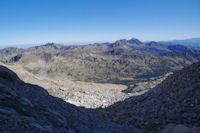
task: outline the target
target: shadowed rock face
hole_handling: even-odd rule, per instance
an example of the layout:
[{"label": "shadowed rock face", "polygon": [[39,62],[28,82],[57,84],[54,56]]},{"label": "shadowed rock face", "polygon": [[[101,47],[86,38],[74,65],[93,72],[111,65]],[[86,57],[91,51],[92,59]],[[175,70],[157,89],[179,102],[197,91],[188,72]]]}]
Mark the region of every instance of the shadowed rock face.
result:
[{"label": "shadowed rock face", "polygon": [[191,65],[179,71],[175,72],[176,73],[169,76],[169,77],[154,88],[142,95],[129,98],[121,102],[116,103],[103,110],[103,117],[110,119],[121,124],[128,125],[133,125],[139,128],[143,129],[147,132],[157,132],[163,127],[170,123],[178,124],[182,124],[188,126],[195,126],[200,127],[200,114],[199,116],[200,108],[200,62]]},{"label": "shadowed rock face", "polygon": [[83,107],[77,107],[71,104],[65,102],[61,99],[49,95],[47,91],[40,87],[35,85],[25,83],[19,79],[15,73],[3,66],[0,66],[0,132],[14,132],[18,133],[23,132],[53,132],[51,133],[60,132],[67,132],[71,133],[76,132],[84,132],[88,133],[99,132],[130,132],[134,131],[139,133],[140,131],[133,128],[118,125],[114,123],[102,120],[97,117],[94,110],[82,108]]}]

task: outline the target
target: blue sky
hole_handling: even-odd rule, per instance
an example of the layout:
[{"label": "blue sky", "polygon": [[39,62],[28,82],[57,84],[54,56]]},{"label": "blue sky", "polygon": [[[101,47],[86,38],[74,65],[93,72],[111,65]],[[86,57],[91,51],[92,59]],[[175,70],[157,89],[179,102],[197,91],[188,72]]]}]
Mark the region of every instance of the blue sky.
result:
[{"label": "blue sky", "polygon": [[182,39],[196,37],[200,37],[200,0],[0,0],[0,45],[23,44],[36,44],[50,42],[67,42],[100,41],[109,41],[118,39],[135,37],[141,40],[163,40]]}]

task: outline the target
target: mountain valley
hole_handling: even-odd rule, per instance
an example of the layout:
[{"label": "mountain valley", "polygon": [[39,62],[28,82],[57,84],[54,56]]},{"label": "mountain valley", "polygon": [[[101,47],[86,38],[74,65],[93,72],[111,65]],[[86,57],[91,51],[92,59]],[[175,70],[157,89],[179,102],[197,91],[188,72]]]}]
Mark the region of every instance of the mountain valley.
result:
[{"label": "mountain valley", "polygon": [[200,66],[200,48],[181,45],[179,44],[161,44],[155,41],[144,43],[135,38],[128,40],[124,39],[111,43],[98,43],[86,45],[74,46],[68,46],[52,43],[48,43],[44,45],[23,49],[11,47],[0,50],[0,100],[0,126],[0,131],[9,132],[27,132],[31,131],[36,132],[67,132],[71,133],[86,132],[90,133],[97,132],[101,132],[108,133],[113,132],[132,133],[169,133],[175,131],[184,129],[185,131],[197,133],[200,131],[199,114],[200,95],[199,91],[200,75],[199,70]]},{"label": "mountain valley", "polygon": [[170,71],[175,71],[180,69],[186,66],[198,61],[200,58],[200,48],[198,48],[180,45],[162,45],[156,42],[152,42],[145,44],[137,39],[133,38],[129,40],[124,39],[111,43],[93,44],[81,46],[67,46],[51,43],[26,49],[11,48],[7,48],[0,51],[0,61],[4,63],[11,64],[17,64],[21,65],[24,69],[34,74],[45,75],[48,77],[66,77],[74,80],[101,83],[112,83],[123,84],[127,85],[134,81],[133,77],[143,75],[155,74],[160,73],[166,73]]}]

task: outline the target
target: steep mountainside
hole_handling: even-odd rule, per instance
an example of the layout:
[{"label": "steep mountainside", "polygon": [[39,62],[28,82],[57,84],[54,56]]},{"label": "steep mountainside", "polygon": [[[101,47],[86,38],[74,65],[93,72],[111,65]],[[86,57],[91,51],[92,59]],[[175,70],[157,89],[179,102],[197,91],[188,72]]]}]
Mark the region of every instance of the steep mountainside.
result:
[{"label": "steep mountainside", "polygon": [[[160,73],[165,73],[169,71],[174,71],[180,69],[184,66],[197,62],[200,58],[199,49],[180,45],[162,45],[156,42],[152,42],[145,44],[137,39],[133,38],[129,40],[124,39],[111,43],[93,44],[81,46],[63,46],[58,44],[50,43],[40,46],[30,48],[26,50],[22,50],[21,52],[13,52],[14,56],[8,56],[3,53],[5,52],[0,52],[0,58],[2,62],[11,63],[16,63],[21,65],[25,69],[34,74],[37,74],[49,76],[59,76],[71,78],[75,80],[98,82],[120,83],[127,84],[132,81],[134,76],[140,75]],[[6,60],[2,57],[7,57]],[[1,51],[8,50],[5,49]]]},{"label": "steep mountainside", "polygon": [[[142,95],[134,97],[129,98],[124,101],[116,103],[109,107],[105,110],[103,110],[103,117],[110,119],[121,124],[128,125],[133,125],[139,128],[143,129],[147,132],[158,132],[161,128],[170,123],[179,124],[183,124],[187,126],[200,126],[200,114],[199,116],[200,108],[200,62],[191,65],[183,69],[178,71],[171,75],[165,80],[154,88]],[[199,130],[195,132],[199,132],[200,128]]]}]

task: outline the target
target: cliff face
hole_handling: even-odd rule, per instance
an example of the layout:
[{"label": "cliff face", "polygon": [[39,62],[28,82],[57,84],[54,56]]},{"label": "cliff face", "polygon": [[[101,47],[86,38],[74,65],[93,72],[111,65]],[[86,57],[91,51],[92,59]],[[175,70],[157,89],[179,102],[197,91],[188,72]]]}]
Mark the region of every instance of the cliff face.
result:
[{"label": "cliff face", "polygon": [[82,107],[77,107],[62,100],[62,99],[49,95],[47,91],[40,87],[36,85],[28,84],[21,81],[15,73],[3,66],[0,66],[0,132],[14,132],[18,133],[23,132],[67,132],[71,133],[76,132],[122,132],[138,131],[134,128],[129,128],[125,126],[121,126],[117,124],[99,119],[95,114],[94,110],[90,109],[86,109]]},{"label": "cliff face", "polygon": [[110,119],[121,124],[128,125],[133,125],[139,128],[143,129],[147,132],[156,132],[166,125],[170,123],[179,124],[183,124],[187,126],[200,126],[200,114],[199,116],[200,108],[200,62],[191,65],[179,71],[178,71],[171,75],[165,80],[154,88],[142,95],[126,99],[125,101],[119,102],[107,108],[105,112],[105,109],[102,117]]}]

